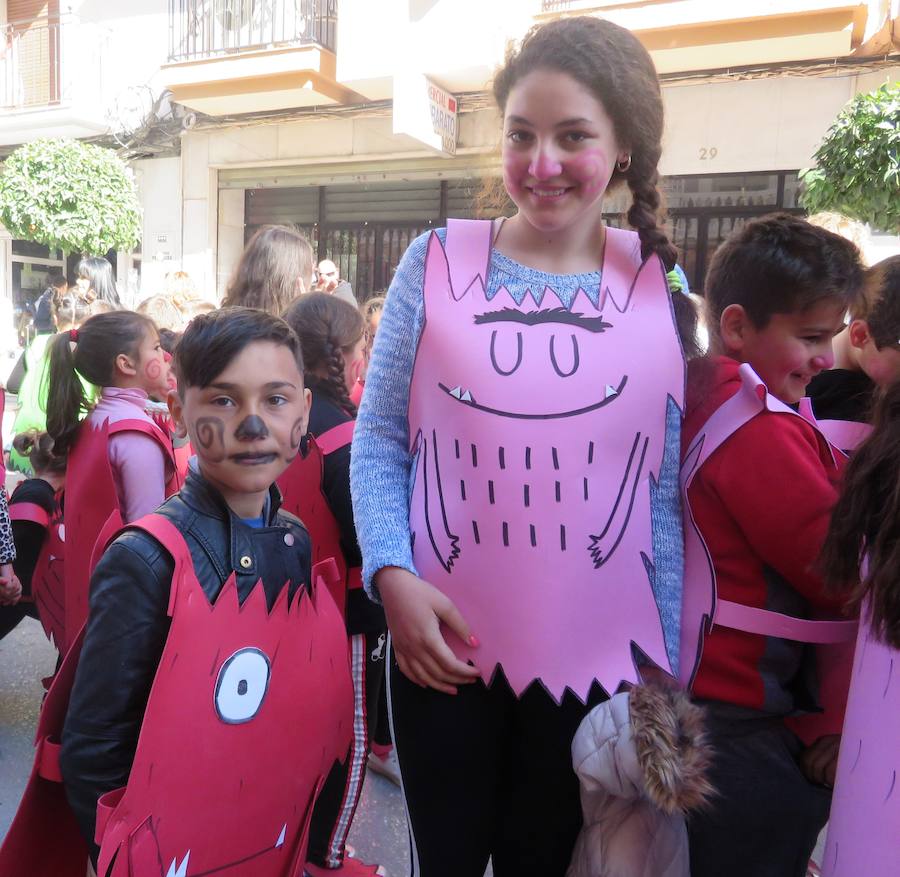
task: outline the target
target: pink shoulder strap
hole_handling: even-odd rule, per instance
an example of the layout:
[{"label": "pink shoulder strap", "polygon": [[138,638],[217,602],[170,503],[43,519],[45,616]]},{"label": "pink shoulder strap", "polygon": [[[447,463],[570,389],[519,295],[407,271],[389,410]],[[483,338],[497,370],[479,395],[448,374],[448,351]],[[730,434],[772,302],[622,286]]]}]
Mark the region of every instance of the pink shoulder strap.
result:
[{"label": "pink shoulder strap", "polygon": [[[642,263],[639,236],[633,231],[606,226],[601,281],[601,310],[607,303],[614,305],[621,313],[625,310]],[[627,290],[627,298],[623,301],[618,301],[611,296],[610,289]]]},{"label": "pink shoulder strap", "polygon": [[449,265],[451,287],[454,297],[459,299],[477,279],[486,287],[491,254],[493,223],[485,220],[472,220],[450,219],[447,222],[447,232],[445,249]]},{"label": "pink shoulder strap", "polygon": [[322,454],[326,456],[351,443],[356,420],[350,420],[336,426],[315,437],[315,441]]},{"label": "pink shoulder strap", "polygon": [[40,504],[25,502],[14,502],[9,504],[9,516],[12,521],[27,521],[37,523],[46,529],[49,525],[50,517],[47,511]]},{"label": "pink shoulder strap", "polygon": [[[768,393],[764,384],[749,364],[745,363],[740,366],[741,388],[713,414],[698,434],[687,451],[681,474],[682,487],[685,497],[695,475],[706,460],[735,432],[763,410],[802,417],[821,434],[808,404],[801,404],[799,414]],[[810,621],[717,598],[715,604],[713,624],[755,634],[818,644],[832,644],[852,640],[856,635],[857,621]]]},{"label": "pink shoulder strap", "polygon": [[164,546],[174,559],[175,565],[168,609],[169,617],[173,614],[178,583],[185,569],[192,568],[193,564],[189,548],[181,532],[169,519],[162,515],[155,513],[151,513],[128,525],[129,529],[135,528],[140,529],[152,536]]}]

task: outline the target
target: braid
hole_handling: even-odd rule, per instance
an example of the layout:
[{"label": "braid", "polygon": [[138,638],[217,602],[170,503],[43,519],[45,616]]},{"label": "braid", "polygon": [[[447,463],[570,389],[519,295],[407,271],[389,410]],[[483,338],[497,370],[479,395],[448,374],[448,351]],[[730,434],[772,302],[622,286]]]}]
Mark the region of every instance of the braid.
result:
[{"label": "braid", "polygon": [[344,377],[345,363],[340,347],[329,338],[325,344],[326,359],[325,364],[328,371],[328,377],[323,382],[327,393],[352,417],[356,416],[357,410],[349,396]]},{"label": "braid", "polygon": [[628,223],[636,229],[640,237],[642,258],[646,260],[653,252],[659,256],[668,272],[674,269],[678,256],[676,248],[669,240],[664,229],[658,225],[661,202],[660,194],[657,185],[659,177],[657,166],[660,154],[656,149],[655,154],[639,153],[633,154],[631,167],[627,173],[627,181],[633,197],[633,203],[627,214]]},{"label": "braid", "polygon": [[[661,204],[661,197],[657,186],[659,175],[657,168],[660,154],[658,149],[651,152],[633,153],[632,164],[627,173],[627,181],[633,197],[633,203],[627,214],[628,223],[637,230],[641,244],[641,254],[644,261],[654,253],[661,259],[666,273],[673,271],[678,257],[677,249],[670,241],[664,229],[658,224]],[[696,308],[688,296],[677,290],[671,290],[675,319],[686,357],[690,359],[701,354],[697,333],[698,316]]]}]

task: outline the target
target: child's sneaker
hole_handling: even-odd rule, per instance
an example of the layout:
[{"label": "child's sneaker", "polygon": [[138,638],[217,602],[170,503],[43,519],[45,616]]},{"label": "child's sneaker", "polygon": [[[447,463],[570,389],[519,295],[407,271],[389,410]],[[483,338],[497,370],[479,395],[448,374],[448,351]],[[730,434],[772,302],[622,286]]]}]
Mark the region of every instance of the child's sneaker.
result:
[{"label": "child's sneaker", "polygon": [[387,873],[383,866],[367,864],[348,855],[344,859],[343,864],[334,870],[307,862],[305,866],[304,877],[377,877],[387,877]]},{"label": "child's sneaker", "polygon": [[399,787],[401,784],[401,778],[398,759],[395,751],[392,746],[384,755],[380,755],[371,750],[368,755],[367,768],[372,771],[383,776]]}]

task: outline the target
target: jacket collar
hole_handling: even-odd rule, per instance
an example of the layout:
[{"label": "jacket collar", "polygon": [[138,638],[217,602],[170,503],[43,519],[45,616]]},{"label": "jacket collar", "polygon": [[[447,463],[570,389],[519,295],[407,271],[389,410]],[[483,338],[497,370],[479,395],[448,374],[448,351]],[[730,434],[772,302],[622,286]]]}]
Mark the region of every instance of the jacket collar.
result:
[{"label": "jacket collar", "polygon": [[[209,483],[193,465],[189,469],[184,483],[179,492],[181,499],[194,510],[202,514],[213,517],[240,520],[231,510],[218,490]],[[272,525],[282,504],[282,498],[279,488],[273,483],[269,489],[269,500],[267,504],[267,526]]]}]

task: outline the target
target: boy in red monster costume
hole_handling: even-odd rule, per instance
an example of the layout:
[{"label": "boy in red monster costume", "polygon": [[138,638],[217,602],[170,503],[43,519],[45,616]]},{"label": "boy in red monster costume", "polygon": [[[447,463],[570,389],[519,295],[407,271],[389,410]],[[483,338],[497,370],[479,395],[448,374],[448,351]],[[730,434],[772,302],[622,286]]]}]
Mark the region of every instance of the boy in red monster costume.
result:
[{"label": "boy in red monster costume", "polygon": [[152,514],[127,527],[109,546],[92,575],[89,620],[64,728],[60,765],[68,799],[101,877],[184,877],[213,874],[300,877],[305,859],[309,818],[317,793],[335,759],[344,757],[350,742],[352,694],[343,621],[326,588],[313,583],[309,535],[299,520],[279,510],[280,495],[273,483],[298,453],[307,428],[309,391],[305,389],[299,340],[285,322],[257,310],[231,308],[194,318],[184,335],[177,354],[178,389],[168,400],[177,432],[189,437],[198,454],[182,489]]}]

